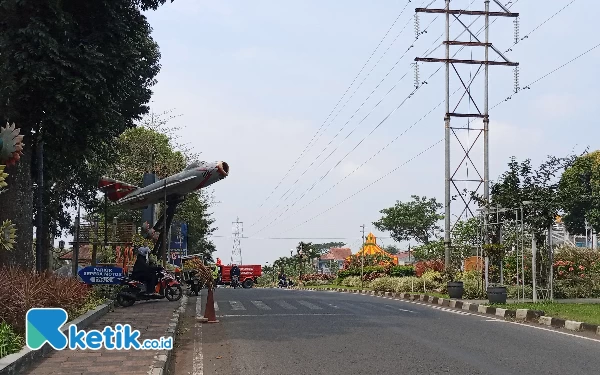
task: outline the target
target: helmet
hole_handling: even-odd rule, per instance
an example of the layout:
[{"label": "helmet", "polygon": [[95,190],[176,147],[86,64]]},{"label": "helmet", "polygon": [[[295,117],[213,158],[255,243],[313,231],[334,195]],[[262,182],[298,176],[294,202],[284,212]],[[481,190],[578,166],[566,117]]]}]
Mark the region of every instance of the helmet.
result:
[{"label": "helmet", "polygon": [[146,256],[152,251],[147,247],[141,247],[137,249],[137,252],[139,255]]}]

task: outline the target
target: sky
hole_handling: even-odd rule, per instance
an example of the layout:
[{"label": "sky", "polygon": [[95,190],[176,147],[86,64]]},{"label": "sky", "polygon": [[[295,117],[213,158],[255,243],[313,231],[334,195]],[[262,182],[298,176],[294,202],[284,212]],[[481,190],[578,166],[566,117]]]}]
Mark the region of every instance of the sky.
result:
[{"label": "sky", "polygon": [[[213,239],[217,249],[216,256],[229,263],[233,246],[232,221],[243,221],[242,258],[244,264],[264,264],[287,254],[299,241],[330,242],[324,238],[339,238],[356,252],[362,242],[360,225],[365,224],[367,234],[372,231],[383,245],[394,244],[388,233],[379,233],[371,223],[381,218],[379,211],[416,195],[444,200],[444,128],[445,68],[439,63],[418,63],[420,87],[415,91],[414,57],[444,57],[444,47],[439,47],[444,30],[444,15],[419,14],[419,39],[415,39],[415,7],[425,7],[431,0],[375,0],[314,0],[292,1],[258,0],[177,0],[147,14],[162,54],[161,65],[150,108],[157,113],[168,110],[181,115],[170,122],[181,128],[178,135],[207,161],[224,160],[231,166],[228,178],[212,186],[216,202],[211,209],[218,228]],[[489,70],[490,121],[489,142],[490,177],[493,181],[504,171],[511,155],[538,164],[549,154],[563,156],[592,146],[600,131],[592,125],[598,93],[598,70],[594,69],[600,53],[600,47],[515,95],[513,67],[492,65]],[[515,46],[513,18],[498,17],[490,28],[490,41],[510,60],[519,62],[519,87],[524,87],[599,43],[592,18],[600,6],[589,1],[551,0],[542,7],[538,0],[514,0],[511,10],[519,13],[519,41]],[[479,179],[473,166],[458,166],[463,154],[459,142],[451,142],[452,167],[464,179]],[[483,73],[474,80],[472,93],[478,108],[483,111]],[[484,59],[482,47],[467,47],[454,57],[462,59]],[[470,152],[474,164],[483,175],[482,136]],[[451,7],[483,10],[484,0],[454,0]],[[478,130],[456,131],[465,148],[478,136]],[[464,15],[460,18],[476,33],[483,28],[483,20]],[[457,64],[457,69],[467,81],[479,66]],[[478,111],[466,97],[455,111],[464,113]],[[451,24],[451,39],[456,39],[464,28],[457,22]],[[450,93],[461,88],[461,83],[451,70]],[[467,120],[454,118],[451,126],[467,127]],[[535,28],[570,2],[568,7],[540,27]],[[461,206],[452,204],[453,215],[460,215]],[[429,8],[442,8],[445,2],[437,0]],[[476,184],[461,182],[459,188],[475,188]],[[462,93],[451,96],[452,109]],[[469,125],[477,129],[482,123],[475,121]],[[499,57],[490,49],[490,60]],[[459,39],[470,41],[466,32]],[[490,9],[499,10],[493,1]],[[460,48],[452,46],[452,55]]]}]

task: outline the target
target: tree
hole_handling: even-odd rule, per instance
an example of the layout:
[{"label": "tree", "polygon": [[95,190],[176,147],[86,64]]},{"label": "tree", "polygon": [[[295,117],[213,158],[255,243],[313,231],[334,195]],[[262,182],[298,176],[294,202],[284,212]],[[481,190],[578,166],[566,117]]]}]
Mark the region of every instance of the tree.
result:
[{"label": "tree", "polygon": [[[176,150],[169,136],[144,126],[126,130],[120,137],[117,144],[118,159],[110,168],[108,172],[110,176],[123,181],[139,185],[145,172],[154,172],[158,178],[164,178],[181,171],[191,161],[189,157],[181,152]],[[212,241],[208,238],[217,228],[213,226],[215,220],[211,217],[209,199],[206,193],[202,191],[190,193],[182,203],[178,205],[174,218],[174,222],[185,222],[188,226],[188,247],[191,254],[202,254],[206,260],[213,261],[212,254],[216,249]],[[109,211],[109,217],[118,216],[123,220],[132,221],[139,223],[141,219],[141,211],[124,210],[118,206],[112,206]]]},{"label": "tree", "polygon": [[433,198],[429,198],[412,195],[412,201],[405,203],[397,201],[395,206],[381,210],[382,218],[378,221],[372,223],[378,230],[390,232],[393,239],[398,242],[406,241],[413,239],[423,244],[428,244],[431,238],[436,236],[441,232],[441,228],[438,223],[444,217],[437,212],[444,207]]},{"label": "tree", "polygon": [[569,233],[582,235],[586,235],[586,220],[596,232],[600,232],[600,151],[596,151],[585,155],[578,157],[570,167],[565,170],[561,177],[559,184],[559,197],[564,214],[563,221]]},{"label": "tree", "polygon": [[[540,164],[538,168],[533,168],[529,159],[519,163],[513,156],[508,164],[508,170],[501,175],[497,182],[493,183],[490,190],[490,208],[501,207],[509,210],[493,215],[493,221],[509,222],[515,220],[515,210],[519,209],[524,201],[532,202],[525,207],[524,221],[527,228],[533,232],[539,247],[543,246],[545,239],[544,232],[553,224],[561,206],[557,193],[559,180],[558,175],[574,162],[575,156],[569,156],[561,158],[553,156],[548,156],[547,160]],[[489,234],[490,243],[496,244],[500,243],[500,226],[496,225]],[[484,202],[482,196],[476,199],[483,208]]]},{"label": "tree", "polygon": [[[0,83],[0,120],[17,123],[26,137],[24,153],[19,164],[10,170],[9,184],[14,187],[5,193],[0,201],[0,219],[12,218],[18,229],[17,249],[8,256],[0,256],[0,263],[12,263],[31,268],[32,262],[33,174],[38,164],[33,151],[44,142],[44,173],[48,182],[44,185],[46,202],[57,201],[64,211],[68,201],[93,198],[99,170],[111,156],[114,147],[113,140],[149,109],[145,105],[151,97],[151,87],[160,68],[158,47],[150,35],[151,28],[141,11],[158,8],[165,0],[34,1],[30,0],[0,0]],[[48,214],[59,216],[55,202]],[[46,217],[47,222],[58,218]]]},{"label": "tree", "polygon": [[399,253],[400,251],[398,247],[394,245],[387,245],[384,250],[388,253],[392,255],[395,255]]}]

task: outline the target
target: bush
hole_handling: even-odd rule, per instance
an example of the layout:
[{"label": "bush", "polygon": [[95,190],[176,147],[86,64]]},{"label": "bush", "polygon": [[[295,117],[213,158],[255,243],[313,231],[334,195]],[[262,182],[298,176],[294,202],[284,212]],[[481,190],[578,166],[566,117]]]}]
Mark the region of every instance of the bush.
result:
[{"label": "bush", "polygon": [[22,337],[16,333],[10,325],[3,321],[4,322],[0,322],[0,358],[16,352],[20,351],[24,345],[24,341]]},{"label": "bush", "polygon": [[440,260],[431,260],[427,261],[420,261],[416,263],[414,267],[415,267],[416,276],[420,277],[424,272],[429,270],[433,271],[442,272],[444,269],[444,264],[445,263]]},{"label": "bush", "polygon": [[416,275],[415,268],[412,266],[395,266],[390,269],[389,275],[393,277],[401,277],[414,276]]},{"label": "bush", "polygon": [[[507,298],[512,299],[516,299],[520,297],[523,298],[523,290],[523,286],[522,286],[510,285],[512,286],[507,286]],[[529,285],[525,285],[525,296],[524,298],[533,298],[533,290],[532,286]]]},{"label": "bush", "polygon": [[[361,287],[361,281],[360,276],[351,276],[344,278],[341,282],[342,287],[343,286],[350,287]],[[369,285],[363,285],[366,287]]]},{"label": "bush", "polygon": [[[359,267],[357,268],[351,268],[339,271],[338,273],[338,277],[343,278],[354,276],[359,276],[360,278],[361,272],[361,268]],[[385,274],[387,271],[385,267],[381,266],[369,266],[367,267],[363,267],[363,275],[368,275],[372,273]]]},{"label": "bush", "polygon": [[464,292],[463,297],[465,299],[483,299],[487,298],[487,294],[484,286],[482,282],[478,282],[478,280],[468,279],[463,281]]},{"label": "bush", "polygon": [[421,276],[421,278],[426,280],[427,281],[435,283],[440,283],[440,285],[443,281],[443,277],[441,272],[430,270],[426,270]]},{"label": "bush", "polygon": [[374,280],[371,284],[371,288],[377,291],[386,291],[400,293],[422,293],[435,290],[439,288],[439,284],[422,278],[412,277],[384,277]]},{"label": "bush", "polygon": [[[324,284],[327,284],[331,282],[335,277],[331,275],[318,273],[316,274],[308,274],[302,275],[301,280],[306,282],[315,281],[323,281],[327,282]],[[314,284],[317,285],[324,285],[322,284]]]},{"label": "bush", "polygon": [[38,274],[18,268],[8,267],[1,267],[0,272],[0,285],[5,286],[5,291],[0,294],[0,315],[5,322],[9,324],[16,333],[23,335],[25,331],[25,315],[30,308],[39,307],[56,307],[65,309],[71,319],[77,316],[82,308],[88,303],[92,289],[86,285],[73,278],[67,278],[48,273]]},{"label": "bush", "polygon": [[331,283],[331,281],[325,280],[309,280],[303,282],[305,286],[313,286],[330,285]]}]

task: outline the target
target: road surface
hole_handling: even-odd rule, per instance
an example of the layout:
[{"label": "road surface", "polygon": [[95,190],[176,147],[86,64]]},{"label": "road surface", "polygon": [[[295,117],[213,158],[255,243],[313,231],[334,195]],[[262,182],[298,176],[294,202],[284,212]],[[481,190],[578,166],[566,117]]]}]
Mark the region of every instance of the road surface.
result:
[{"label": "road surface", "polygon": [[439,306],[358,294],[272,289],[216,289],[215,296],[219,324],[195,324],[196,298],[191,298],[178,339],[171,374],[177,375],[234,374],[305,375],[412,374],[595,374],[600,374],[600,340],[540,326],[508,322],[492,317]]}]

